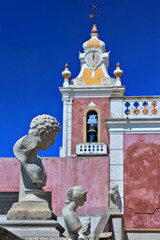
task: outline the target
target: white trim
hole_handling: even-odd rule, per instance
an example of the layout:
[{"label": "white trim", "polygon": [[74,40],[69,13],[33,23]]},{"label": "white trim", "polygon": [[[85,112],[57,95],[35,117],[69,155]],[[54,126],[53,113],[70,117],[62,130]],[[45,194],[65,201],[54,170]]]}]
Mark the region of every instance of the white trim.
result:
[{"label": "white trim", "polygon": [[127,118],[125,119],[106,119],[106,124],[109,130],[109,132],[115,132],[115,134],[119,132],[120,133],[122,133],[120,132],[129,134],[138,133],[160,133],[160,118],[148,119],[131,119]]},{"label": "white trim", "polygon": [[70,86],[69,88],[59,87],[59,89],[62,95],[68,95],[72,97],[73,98],[84,98],[95,97],[93,98],[102,97],[110,97],[114,95],[114,96],[121,97],[123,96],[125,91],[125,87],[124,86],[118,87],[107,87],[103,85],[90,85],[86,86],[86,85],[84,86],[72,87]]},{"label": "white trim", "polygon": [[62,143],[62,147],[60,149],[60,157],[72,156],[71,155],[71,141],[72,123],[72,100],[73,100],[69,95],[65,94],[63,96],[62,94],[63,106],[63,128]]},{"label": "white trim", "polygon": [[67,126],[68,130],[67,131],[67,156],[71,156],[71,139],[72,135],[71,137],[72,131],[72,100],[73,100],[71,97],[68,103],[68,111]]},{"label": "white trim", "polygon": [[[115,133],[109,132],[110,136],[110,187],[114,182],[114,186],[116,184],[118,184],[119,187],[122,204],[122,211],[123,213],[124,205],[123,201],[124,197],[124,172],[123,149],[123,132],[117,132]],[[119,158],[120,156],[120,160]]]}]

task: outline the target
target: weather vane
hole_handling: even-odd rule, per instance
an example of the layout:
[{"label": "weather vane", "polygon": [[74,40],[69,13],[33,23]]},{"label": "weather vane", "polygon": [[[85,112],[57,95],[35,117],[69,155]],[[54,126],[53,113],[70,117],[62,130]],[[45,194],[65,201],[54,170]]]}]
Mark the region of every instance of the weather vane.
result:
[{"label": "weather vane", "polygon": [[89,7],[92,9],[93,13],[91,14],[89,14],[89,18],[95,18],[99,16],[100,16],[102,15],[97,15],[96,13],[99,8],[100,8],[98,4],[94,3]]}]

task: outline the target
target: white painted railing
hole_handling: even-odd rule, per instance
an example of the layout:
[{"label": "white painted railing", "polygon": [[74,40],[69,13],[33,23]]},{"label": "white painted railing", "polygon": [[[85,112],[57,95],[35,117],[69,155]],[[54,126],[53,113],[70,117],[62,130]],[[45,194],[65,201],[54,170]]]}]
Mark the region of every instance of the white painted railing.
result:
[{"label": "white painted railing", "polygon": [[78,143],[76,146],[76,155],[107,155],[107,144],[103,143]]}]

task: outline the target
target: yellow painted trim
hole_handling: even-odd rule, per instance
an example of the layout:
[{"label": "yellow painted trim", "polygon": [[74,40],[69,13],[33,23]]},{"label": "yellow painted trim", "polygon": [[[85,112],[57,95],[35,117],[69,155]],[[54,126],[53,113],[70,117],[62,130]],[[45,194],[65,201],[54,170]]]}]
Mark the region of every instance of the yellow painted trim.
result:
[{"label": "yellow painted trim", "polygon": [[94,77],[92,77],[93,70],[92,72],[91,69],[87,68],[85,68],[82,75],[81,74],[81,78],[85,79],[84,80],[84,85],[101,85],[102,83],[102,81],[101,80],[106,77],[102,68],[99,68],[94,71]]},{"label": "yellow painted trim", "polygon": [[101,85],[101,79],[97,78],[85,78],[84,81],[84,85]]},{"label": "yellow painted trim", "polygon": [[98,142],[101,142],[101,114],[98,108],[96,107],[89,107],[84,111],[83,118],[83,142],[87,142],[86,127],[86,117],[89,111],[96,111],[98,116]]},{"label": "yellow painted trim", "polygon": [[92,39],[88,41],[87,46],[87,48],[92,48],[93,47],[100,48],[100,40],[96,39],[97,38],[92,38]]},{"label": "yellow painted trim", "polygon": [[100,78],[105,78],[107,76],[105,76],[102,68],[98,68],[95,73],[95,77]]}]

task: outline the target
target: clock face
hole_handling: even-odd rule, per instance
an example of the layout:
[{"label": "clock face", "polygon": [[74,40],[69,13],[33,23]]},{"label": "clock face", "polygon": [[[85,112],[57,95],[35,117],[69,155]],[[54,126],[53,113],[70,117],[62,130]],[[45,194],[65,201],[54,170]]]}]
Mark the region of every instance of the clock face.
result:
[{"label": "clock face", "polygon": [[101,57],[99,53],[95,51],[91,51],[93,52],[90,52],[87,54],[85,60],[86,58],[86,63],[90,66],[94,67],[98,65],[100,63],[101,59]]}]

